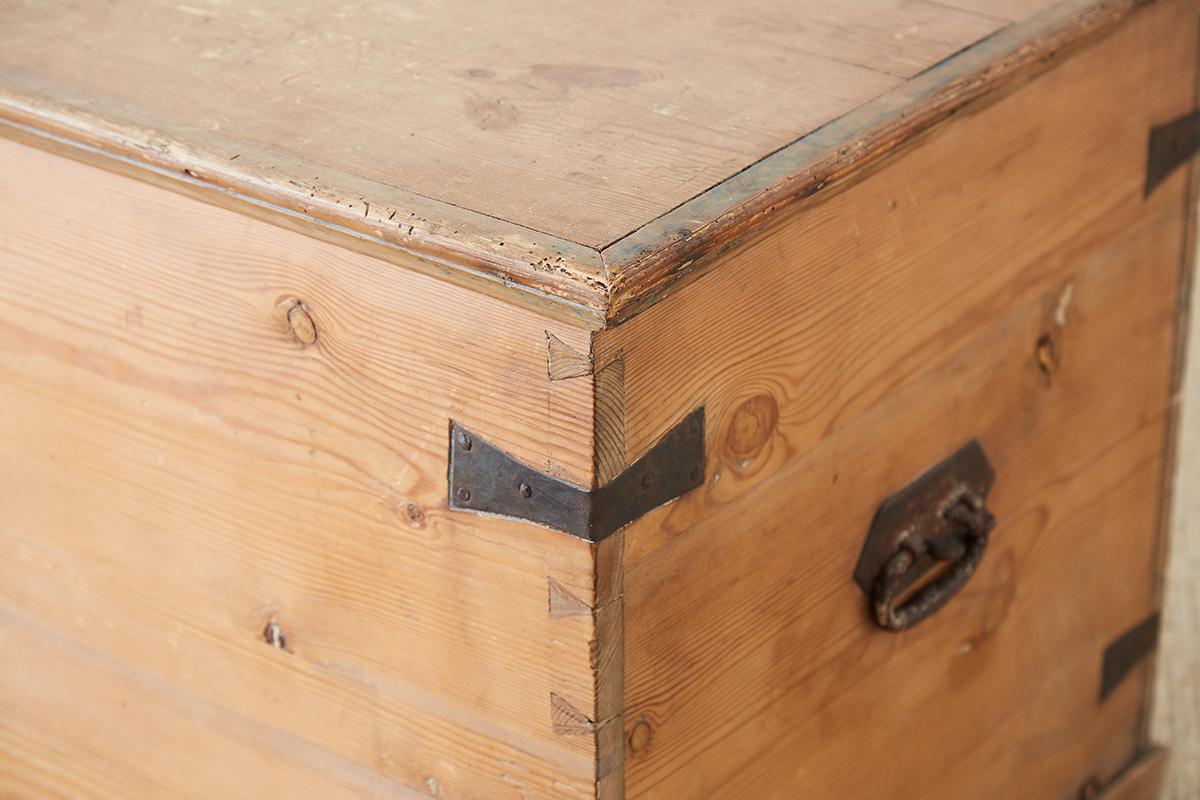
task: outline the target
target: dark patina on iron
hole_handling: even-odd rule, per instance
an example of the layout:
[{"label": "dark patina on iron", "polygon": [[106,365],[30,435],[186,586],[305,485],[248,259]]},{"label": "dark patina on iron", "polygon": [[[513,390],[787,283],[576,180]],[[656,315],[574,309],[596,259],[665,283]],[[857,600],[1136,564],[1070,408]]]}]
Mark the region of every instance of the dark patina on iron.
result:
[{"label": "dark patina on iron", "polygon": [[1102,662],[1101,677],[1100,702],[1104,702],[1138,664],[1156,649],[1158,641],[1160,616],[1157,611],[1124,633],[1105,649]]},{"label": "dark patina on iron", "polygon": [[[854,573],[855,581],[871,600],[872,616],[881,627],[894,631],[905,630],[943,607],[971,577],[983,557],[995,519],[985,505],[995,474],[978,440],[971,440],[952,455],[882,502],[875,516]],[[904,600],[905,593],[940,563],[948,565],[943,572]]]},{"label": "dark patina on iron", "polygon": [[705,472],[704,413],[702,406],[683,419],[642,457],[607,484],[591,491],[545,474],[520,461],[452,421],[450,435],[448,503],[451,509],[494,514],[534,522],[592,541],[599,541],[651,510],[682,495],[703,484]]},{"label": "dark patina on iron", "polygon": [[1151,129],[1149,137],[1146,176],[1144,193],[1146,197],[1177,168],[1187,162],[1200,148],[1200,109],[1177,119]]}]

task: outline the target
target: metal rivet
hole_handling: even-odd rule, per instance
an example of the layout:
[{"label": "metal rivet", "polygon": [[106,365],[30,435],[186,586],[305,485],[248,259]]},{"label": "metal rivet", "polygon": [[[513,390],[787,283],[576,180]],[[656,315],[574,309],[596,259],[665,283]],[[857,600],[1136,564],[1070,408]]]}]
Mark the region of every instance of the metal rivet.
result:
[{"label": "metal rivet", "polygon": [[465,450],[471,450],[473,443],[469,435],[465,432],[460,430],[457,434],[457,443]]},{"label": "metal rivet", "polygon": [[464,502],[468,502],[471,497],[470,491],[466,488],[461,488],[457,490],[457,495],[460,501]]},{"label": "metal rivet", "polygon": [[520,495],[524,498],[530,498],[532,494],[532,489],[530,485],[526,483],[521,483],[519,489]]}]

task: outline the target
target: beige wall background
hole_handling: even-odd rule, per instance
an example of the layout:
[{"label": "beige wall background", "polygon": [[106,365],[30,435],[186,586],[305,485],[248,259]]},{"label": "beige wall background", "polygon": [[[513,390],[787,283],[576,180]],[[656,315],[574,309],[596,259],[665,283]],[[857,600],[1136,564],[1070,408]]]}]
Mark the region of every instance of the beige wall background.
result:
[{"label": "beige wall background", "polygon": [[1168,561],[1164,617],[1151,729],[1153,738],[1170,746],[1171,758],[1163,800],[1200,800],[1200,582],[1196,581],[1200,573],[1200,321],[1195,315],[1200,312],[1200,279],[1194,285],[1191,308],[1193,312],[1184,381],[1180,434]]}]

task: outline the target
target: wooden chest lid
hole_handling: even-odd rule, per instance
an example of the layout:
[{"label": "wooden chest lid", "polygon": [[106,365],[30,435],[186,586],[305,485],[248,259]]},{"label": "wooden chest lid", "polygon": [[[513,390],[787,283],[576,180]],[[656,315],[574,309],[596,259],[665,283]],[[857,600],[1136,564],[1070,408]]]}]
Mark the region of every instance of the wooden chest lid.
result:
[{"label": "wooden chest lid", "polygon": [[421,262],[456,278],[537,296],[599,325],[629,314],[767,217],[843,177],[983,92],[1126,13],[1135,0],[740,0],[617,0],[607,3],[530,0],[325,3],[297,0],[128,0],[117,2],[8,0],[0,6],[0,117],[10,135],[122,164],[221,202],[243,201],[404,263]]}]

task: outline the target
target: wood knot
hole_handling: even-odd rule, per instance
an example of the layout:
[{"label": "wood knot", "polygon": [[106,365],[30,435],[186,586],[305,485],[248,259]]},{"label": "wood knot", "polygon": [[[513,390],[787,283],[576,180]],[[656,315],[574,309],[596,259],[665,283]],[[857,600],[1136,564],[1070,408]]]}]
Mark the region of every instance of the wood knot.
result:
[{"label": "wood knot", "polygon": [[264,628],[262,634],[264,641],[276,649],[282,650],[286,650],[286,640],[280,625],[272,618]]},{"label": "wood knot", "polygon": [[314,321],[306,306],[298,298],[290,297],[280,302],[277,307],[278,311],[284,316],[288,327],[294,339],[302,345],[307,347],[315,343],[318,337],[317,329]]},{"label": "wood knot", "polygon": [[649,721],[644,717],[640,717],[631,729],[627,740],[630,751],[634,753],[638,753],[642,752],[648,748],[651,741],[652,731]]},{"label": "wood knot", "polygon": [[1059,360],[1056,346],[1053,337],[1049,334],[1043,334],[1037,341],[1035,349],[1036,362],[1044,383],[1048,388],[1052,383],[1054,373],[1058,366]]},{"label": "wood knot", "polygon": [[1081,786],[1078,792],[1077,797],[1081,800],[1093,800],[1099,797],[1103,789],[1103,782],[1097,777],[1092,777]]},{"label": "wood knot", "polygon": [[404,509],[404,515],[410,525],[415,528],[420,529],[425,526],[425,515],[421,508],[413,502],[408,502]]},{"label": "wood knot", "polygon": [[519,114],[516,107],[504,98],[485,98],[473,97],[466,100],[464,106],[467,118],[480,130],[501,130],[511,127],[519,121]]},{"label": "wood knot", "polygon": [[752,473],[756,465],[762,462],[761,456],[768,447],[777,429],[779,413],[777,402],[770,394],[761,393],[748,398],[733,411],[724,439],[723,459],[734,472],[744,475]]}]

